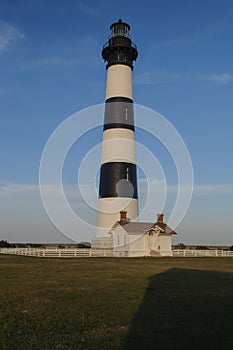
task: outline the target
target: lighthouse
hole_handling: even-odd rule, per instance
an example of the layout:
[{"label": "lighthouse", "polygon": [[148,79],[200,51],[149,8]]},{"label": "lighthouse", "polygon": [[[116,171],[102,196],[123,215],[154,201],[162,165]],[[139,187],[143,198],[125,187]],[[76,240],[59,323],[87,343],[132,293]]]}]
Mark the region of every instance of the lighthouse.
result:
[{"label": "lighthouse", "polygon": [[98,256],[105,249],[104,256],[109,252],[115,256],[172,256],[172,235],[177,234],[163,221],[164,213],[157,214],[157,220],[150,222],[139,222],[138,217],[138,201],[136,155],[134,118],[132,84],[132,78],[133,64],[138,55],[137,47],[133,43],[129,34],[130,26],[120,20],[110,26],[110,36],[102,51],[102,57],[106,63],[107,75],[105,106],[100,171],[98,206],[96,235],[92,240],[92,256],[97,252]]},{"label": "lighthouse", "polygon": [[138,53],[136,46],[132,41],[129,32],[131,27],[120,19],[110,26],[110,36],[102,51],[102,57],[106,64],[107,75],[105,107],[102,144],[102,152],[100,172],[97,224],[96,238],[92,241],[94,246],[105,247],[110,247],[110,241],[108,245],[109,231],[119,218],[119,213],[123,211],[127,213],[127,220],[137,220],[138,216],[138,202],[137,179],[134,117],[133,104],[132,81],[133,62],[137,59]]}]

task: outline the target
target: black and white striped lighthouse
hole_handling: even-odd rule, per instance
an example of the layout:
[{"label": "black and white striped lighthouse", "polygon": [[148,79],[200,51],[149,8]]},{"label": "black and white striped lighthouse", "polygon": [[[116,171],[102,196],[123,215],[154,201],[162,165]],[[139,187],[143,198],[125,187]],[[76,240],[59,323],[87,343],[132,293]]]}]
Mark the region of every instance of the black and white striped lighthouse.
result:
[{"label": "black and white striped lighthouse", "polygon": [[137,170],[136,168],[135,137],[133,104],[132,83],[133,60],[134,62],[138,55],[137,49],[131,40],[129,33],[130,29],[129,25],[120,20],[110,26],[111,35],[108,41],[104,46],[102,52],[102,58],[106,61],[107,77],[106,91],[105,110],[103,131],[102,154],[100,176],[98,208],[97,227],[96,237],[107,237],[109,230],[119,218],[119,211],[127,211],[127,219],[132,220],[137,220],[138,216]]}]

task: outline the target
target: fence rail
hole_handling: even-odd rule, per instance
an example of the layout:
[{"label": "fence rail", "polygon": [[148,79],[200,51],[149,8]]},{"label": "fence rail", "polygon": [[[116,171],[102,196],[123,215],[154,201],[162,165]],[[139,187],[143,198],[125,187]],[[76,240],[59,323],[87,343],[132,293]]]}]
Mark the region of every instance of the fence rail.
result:
[{"label": "fence rail", "polygon": [[[0,254],[8,254],[28,256],[35,257],[54,257],[58,258],[91,257],[117,257],[140,256],[142,252],[131,252],[120,250],[118,251],[109,249],[99,250],[101,249],[80,248],[70,249],[72,248],[62,249],[51,249],[29,248],[0,248]],[[233,251],[217,250],[189,250],[185,249],[183,250],[172,250],[172,254],[169,256],[178,257],[233,257]]]},{"label": "fence rail", "polygon": [[233,251],[219,250],[191,250],[185,249],[183,250],[173,250],[172,252],[172,256],[175,257],[233,257]]},{"label": "fence rail", "polygon": [[90,249],[85,248],[71,249],[50,249],[30,248],[1,248],[0,250],[0,254],[8,254],[19,255],[37,257],[67,257],[87,257],[91,256],[90,251],[92,250]]},{"label": "fence rail", "polygon": [[102,249],[79,248],[72,249],[72,248],[63,249],[55,248],[46,249],[34,248],[0,248],[0,254],[5,254],[18,255],[36,257],[50,257],[63,258],[86,257],[128,257],[128,251],[114,251],[110,249],[106,249],[100,250]]}]

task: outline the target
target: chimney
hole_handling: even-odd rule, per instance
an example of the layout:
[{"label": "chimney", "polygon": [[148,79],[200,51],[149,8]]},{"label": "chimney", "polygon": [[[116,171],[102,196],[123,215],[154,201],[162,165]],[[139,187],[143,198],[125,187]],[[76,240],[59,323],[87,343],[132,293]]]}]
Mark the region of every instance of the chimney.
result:
[{"label": "chimney", "polygon": [[127,211],[120,211],[120,224],[122,224],[122,225],[127,223],[127,219],[126,214],[127,216]]},{"label": "chimney", "polygon": [[161,214],[157,214],[157,223],[163,223],[163,220],[164,214],[160,213]]}]

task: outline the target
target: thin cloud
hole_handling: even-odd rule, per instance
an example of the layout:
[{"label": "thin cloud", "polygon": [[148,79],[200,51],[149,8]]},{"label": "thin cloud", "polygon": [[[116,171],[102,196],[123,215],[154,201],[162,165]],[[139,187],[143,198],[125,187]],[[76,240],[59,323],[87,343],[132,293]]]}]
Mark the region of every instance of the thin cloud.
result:
[{"label": "thin cloud", "polygon": [[[64,50],[64,42],[62,47],[58,47],[50,53],[46,55],[37,57],[30,59],[24,61],[19,68],[21,71],[28,70],[34,70],[47,68],[51,69],[55,68],[84,67],[90,67],[94,68],[100,64],[101,64],[101,60],[96,60],[96,52],[98,49],[98,41],[95,36],[88,36],[88,35],[81,38],[79,48],[75,48],[75,43],[70,44],[66,45]],[[60,54],[65,51],[64,55]],[[92,52],[89,51],[91,47]]]},{"label": "thin cloud", "polygon": [[[183,193],[190,193],[191,188],[187,185],[179,185],[181,186],[166,183],[165,179],[139,179],[138,181],[140,190],[143,192],[147,191],[148,185],[149,184],[152,191],[158,192],[162,191],[163,188],[166,187],[167,194],[176,194],[178,190]],[[198,196],[224,195],[232,195],[233,193],[233,184],[194,184],[193,187],[193,195]]]},{"label": "thin cloud", "polygon": [[[0,195],[2,203],[6,200],[10,200],[20,198],[24,198],[25,200],[34,199],[38,199],[39,202],[41,202],[39,189],[39,185],[33,184],[17,184],[13,183],[1,182],[0,185]],[[154,180],[156,179],[139,179],[138,182],[140,191],[139,196],[143,195],[146,190],[147,193],[148,187],[157,194],[166,189],[168,195],[171,194],[176,194],[178,190],[184,193],[186,192],[190,192],[190,186],[182,185],[181,186],[170,184],[166,184],[166,181],[163,179]],[[228,195],[233,195],[233,184],[196,184],[193,188],[193,196]],[[64,184],[64,192],[68,200],[72,202],[76,202],[80,204],[84,201],[83,200],[79,190],[77,184]],[[93,189],[93,185],[92,184],[88,185],[82,185],[82,191],[85,195],[91,201],[97,201],[98,193],[97,189]],[[57,192],[57,188],[52,185],[48,185],[47,188],[51,195]]]},{"label": "thin cloud", "polygon": [[148,72],[144,72],[140,74],[135,76],[134,80],[134,84],[137,85],[150,85],[168,83],[173,83],[179,81],[187,80],[187,76],[176,73],[172,73],[161,71],[152,71]]},{"label": "thin cloud", "polygon": [[[12,199],[17,200],[29,200],[38,201],[38,203],[41,203],[40,190],[39,185],[33,184],[19,184],[7,182],[0,182],[0,196],[2,204],[8,200],[12,201]],[[98,192],[94,185],[82,185],[82,193],[81,195],[78,184],[64,184],[63,187],[65,196],[69,202],[75,203],[78,205],[82,205],[85,200],[82,198],[82,194],[86,196],[87,200],[94,202],[98,200]],[[48,192],[51,198],[57,198],[57,187],[53,185],[47,185],[46,188],[47,194]]]},{"label": "thin cloud", "polygon": [[134,81],[135,85],[153,85],[170,83],[183,82],[187,82],[210,81],[218,84],[225,85],[231,83],[233,80],[233,75],[228,73],[221,73],[199,74],[186,74],[169,72],[161,71],[156,71],[152,70],[150,71],[144,72],[140,74],[136,75]]},{"label": "thin cloud", "polygon": [[97,10],[96,9],[96,8],[86,1],[79,1],[78,4],[78,8],[81,12],[90,16],[97,16],[98,14]]},{"label": "thin cloud", "polygon": [[59,57],[53,56],[55,57],[45,57],[33,60],[22,66],[23,70],[29,70],[38,69],[50,66],[55,67],[65,67],[63,68],[77,66],[84,63],[84,60],[82,59],[67,58],[63,57]]},{"label": "thin cloud", "polygon": [[13,25],[4,21],[0,21],[0,52],[3,52],[8,50],[13,46],[19,41],[24,39],[25,37],[23,33]]},{"label": "thin cloud", "polygon": [[0,182],[0,196],[6,198],[6,197],[10,198],[13,196],[21,195],[24,194],[35,193],[39,191],[38,185],[30,184],[19,184],[7,182]]},{"label": "thin cloud", "polygon": [[[233,184],[212,184],[214,185],[204,184],[200,185],[194,184],[193,189],[193,196],[203,196],[224,195],[232,195],[233,193]],[[167,193],[170,194],[178,192],[176,191],[178,190],[183,193],[190,192],[190,186],[188,186],[182,185],[178,187],[177,185],[168,185],[167,188]]]},{"label": "thin cloud", "polygon": [[213,81],[220,84],[227,84],[233,81],[233,75],[226,73],[222,73],[218,74],[211,74],[205,78],[207,78],[207,80]]},{"label": "thin cloud", "polygon": [[181,36],[173,38],[156,43],[156,47],[167,47],[180,46],[190,44],[194,44],[200,41],[205,41],[215,37],[222,33],[225,29],[226,28],[226,24],[222,24],[220,23],[215,26],[203,29],[199,31],[191,33],[185,34]]},{"label": "thin cloud", "polygon": [[217,184],[211,185],[205,184],[207,185],[195,185],[194,188],[194,195],[200,196],[217,195],[232,195],[233,193],[233,184]]},{"label": "thin cloud", "polygon": [[20,70],[34,70],[41,69],[49,67],[49,68],[53,68],[62,67],[60,68],[84,67],[88,66],[89,67],[96,67],[98,63],[92,56],[88,60],[85,55],[83,55],[76,58],[72,58],[59,56],[43,57],[29,61],[26,62],[21,65]]}]

